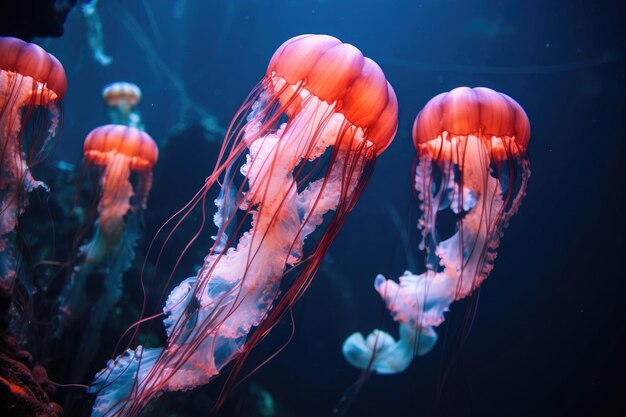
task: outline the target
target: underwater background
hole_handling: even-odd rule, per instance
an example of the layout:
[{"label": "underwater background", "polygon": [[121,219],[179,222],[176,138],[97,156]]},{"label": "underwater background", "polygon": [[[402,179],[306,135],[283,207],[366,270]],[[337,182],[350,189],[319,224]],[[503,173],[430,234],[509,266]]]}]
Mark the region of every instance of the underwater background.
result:
[{"label": "underwater background", "polygon": [[[142,299],[139,275],[145,258],[149,269],[155,264],[146,249],[160,226],[195,194],[213,168],[225,129],[253,86],[260,80],[275,49],[290,37],[305,33],[329,34],[354,45],[379,64],[399,98],[399,128],[393,144],[379,157],[371,180],[327,254],[310,288],[293,310],[294,324],[285,319],[253,352],[221,414],[247,416],[527,416],[623,415],[626,409],[622,398],[625,386],[626,276],[623,266],[626,254],[625,201],[626,33],[617,2],[557,1],[300,1],[100,0],[98,6],[104,37],[104,50],[113,60],[104,66],[95,61],[87,40],[87,27],[78,7],[68,15],[63,37],[34,40],[63,63],[68,81],[63,124],[51,161],[55,168],[63,161],[79,167],[84,137],[95,127],[109,122],[101,88],[114,81],[133,81],[142,89],[141,115],[144,126],[159,146],[161,156],[155,168],[153,189],[147,204],[143,234],[132,269],[125,274],[123,297],[105,324],[96,358],[82,381],[69,381],[63,360],[49,361],[48,374],[54,382],[87,384],[112,354],[119,336],[139,317]],[[411,264],[424,269],[416,225],[418,205],[410,185],[415,154],[410,132],[415,115],[431,97],[460,86],[485,86],[512,96],[525,110],[531,123],[530,155],[532,175],[522,206],[505,231],[493,272],[473,297],[479,298],[470,332],[456,351],[436,346],[430,354],[415,359],[409,369],[397,375],[370,375],[362,386],[357,383],[361,373],[342,358],[341,345],[350,333],[378,327],[395,335],[397,328],[372,284],[377,273],[396,278]],[[68,256],[77,220],[64,221],[63,207],[71,209],[76,189],[71,169],[41,168],[56,200],[30,206],[21,220],[26,230],[51,217],[55,224],[56,257]],[[147,411],[148,416],[208,416],[224,380],[220,377],[205,386],[188,392],[163,394]],[[201,217],[195,212],[167,244],[159,280],[150,291],[156,294],[164,289],[167,272],[195,231]],[[168,289],[195,272],[211,242],[210,226],[191,246]],[[89,415],[92,397],[79,388],[56,388],[59,398],[74,398],[65,415]],[[452,333],[466,310],[467,299],[454,304],[441,333]],[[244,380],[245,376],[290,340],[281,352]],[[45,356],[46,347],[30,342],[35,359]],[[43,242],[34,240],[33,247],[44,254]],[[62,272],[39,271],[58,280]]]}]

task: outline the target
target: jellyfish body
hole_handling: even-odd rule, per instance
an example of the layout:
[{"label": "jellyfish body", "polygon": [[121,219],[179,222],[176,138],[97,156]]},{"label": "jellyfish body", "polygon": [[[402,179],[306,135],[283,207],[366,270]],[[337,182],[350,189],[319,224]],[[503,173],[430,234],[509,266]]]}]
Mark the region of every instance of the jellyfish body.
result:
[{"label": "jellyfish body", "polygon": [[140,113],[136,108],[142,97],[142,93],[140,89],[136,84],[128,82],[115,82],[105,86],[102,91],[102,97],[104,102],[109,109],[109,113],[110,119],[113,124],[121,124],[138,128],[143,130],[143,126]]},{"label": "jellyfish body", "polygon": [[[119,241],[125,226],[124,217],[130,209],[134,211],[145,208],[148,196],[152,186],[152,169],[158,158],[158,149],[155,143],[147,133],[135,128],[121,125],[105,125],[95,129],[86,137],[84,145],[84,157],[87,164],[99,167],[103,170],[100,180],[101,195],[98,207],[98,224],[102,235],[104,248],[99,244],[90,245],[86,257],[86,262],[98,262],[106,248],[114,246]],[[138,183],[134,191],[130,179],[131,170],[139,175]],[[131,207],[131,199],[134,195],[134,201]]]},{"label": "jellyfish body", "polygon": [[[418,226],[422,234],[421,249],[426,251],[426,273],[415,275],[408,271],[396,282],[379,275],[376,279],[375,286],[394,318],[401,326],[408,325],[415,337],[430,340],[436,326],[442,323],[451,303],[469,295],[480,286],[492,270],[503,229],[517,210],[525,193],[530,171],[530,167],[526,152],[530,135],[530,126],[523,108],[510,97],[487,88],[474,88],[460,87],[432,98],[417,116],[413,128],[413,139],[419,158],[416,170],[414,186],[420,203],[421,216]],[[364,349],[353,341],[359,336],[351,335],[344,344],[344,354],[352,364],[363,369],[376,369],[376,355],[371,368],[369,363],[376,349],[371,349],[369,355],[361,354],[366,360],[357,361],[349,357]],[[454,234],[444,238],[441,228],[454,225]],[[409,365],[413,355],[404,355],[404,364]],[[424,354],[423,350],[415,349],[415,354]]]},{"label": "jellyfish body", "polygon": [[[354,47],[329,36],[303,35],[285,42],[272,57],[265,76],[238,113],[224,142],[219,161],[206,183],[205,190],[220,181],[222,190],[216,202],[217,210],[214,219],[218,232],[210,252],[196,276],[186,279],[171,292],[164,307],[167,342],[165,348],[128,350],[98,374],[90,390],[99,392],[92,415],[136,415],[162,391],[186,390],[205,384],[229,362],[236,360],[235,369],[306,289],[325,252],[365,185],[376,156],[389,145],[397,128],[397,101],[380,68]],[[317,245],[305,245],[305,239],[320,226],[326,226]],[[281,279],[292,269],[292,286],[281,289]],[[248,231],[242,229],[244,225],[251,225]]]},{"label": "jellyfish body", "polygon": [[57,59],[36,45],[12,37],[0,37],[0,282],[4,288],[11,289],[16,275],[11,234],[15,229],[18,218],[27,204],[27,196],[29,192],[38,187],[46,188],[45,184],[33,178],[30,169],[44,158],[49,144],[57,130],[60,118],[60,102],[66,91],[67,83],[63,67]]},{"label": "jellyfish body", "polygon": [[98,6],[99,0],[86,0],[81,6],[81,11],[86,24],[88,44],[92,52],[94,61],[103,66],[109,66],[112,62],[113,58],[104,52],[104,42],[103,25],[98,10]]},{"label": "jellyfish body", "polygon": [[[78,363],[88,364],[96,348],[102,323],[121,295],[123,274],[131,265],[134,255],[134,248],[140,235],[141,218],[152,183],[152,169],[158,158],[158,147],[148,134],[135,128],[121,125],[105,125],[92,130],[84,142],[84,163],[100,174],[98,213],[92,239],[79,249],[78,264],[75,268],[66,287],[59,298],[59,313],[55,332],[59,338],[66,328],[89,312],[88,327],[81,332],[83,341],[74,356]],[[89,299],[86,291],[88,280],[95,274],[103,276],[102,289],[95,300]],[[83,372],[85,367],[73,367],[74,378],[80,377],[76,372]],[[134,187],[130,180],[132,171],[137,178]]]},{"label": "jellyfish body", "polygon": [[346,360],[352,365],[361,369],[369,369],[379,374],[392,374],[399,373],[407,369],[415,356],[423,356],[433,348],[437,340],[437,334],[432,327],[425,327],[418,333],[411,324],[401,323],[399,327],[399,338],[397,342],[389,333],[376,329],[365,338],[358,332],[352,334],[344,341],[342,352]]}]

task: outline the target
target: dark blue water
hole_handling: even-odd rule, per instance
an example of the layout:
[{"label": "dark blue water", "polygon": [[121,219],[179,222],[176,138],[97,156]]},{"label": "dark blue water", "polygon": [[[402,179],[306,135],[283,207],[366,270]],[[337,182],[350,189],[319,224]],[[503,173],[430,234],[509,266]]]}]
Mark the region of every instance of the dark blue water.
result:
[{"label": "dark blue water", "polygon": [[[295,311],[295,333],[286,349],[237,388],[231,409],[235,415],[250,415],[242,399],[252,383],[270,393],[281,416],[330,416],[335,406],[347,416],[420,416],[432,414],[450,416],[533,416],[620,415],[626,371],[623,349],[626,320],[623,301],[626,294],[624,204],[624,129],[626,81],[626,34],[616,2],[554,1],[298,1],[100,1],[106,51],[114,60],[107,68],[93,62],[78,9],[69,16],[63,38],[39,41],[65,65],[69,86],[65,104],[65,121],[55,158],[75,162],[79,160],[85,135],[108,120],[99,92],[106,83],[121,80],[136,82],[144,92],[140,109],[147,130],[161,145],[174,127],[192,125],[204,111],[215,116],[221,126],[226,126],[252,87],[261,79],[273,51],[285,40],[301,33],[326,33],[352,44],[380,64],[397,94],[400,108],[399,131],[393,144],[379,159],[372,180],[329,252],[330,257]],[[389,213],[389,206],[399,214],[405,229],[415,235],[416,204],[410,189],[411,167],[415,154],[409,133],[415,115],[433,95],[464,85],[489,87],[514,97],[526,110],[533,129],[529,149],[533,177],[521,208],[505,232],[494,271],[481,288],[474,323],[457,355],[438,347],[399,376],[370,376],[358,396],[349,394],[360,373],[344,361],[340,347],[347,334],[382,327],[395,334],[396,330],[372,284],[377,272],[393,278],[404,271],[409,255],[421,266],[422,258],[416,245],[405,249]],[[159,216],[148,217],[147,237],[198,188],[212,167],[215,154],[189,160],[168,158],[168,169],[178,168],[194,176],[156,174],[156,180],[165,182],[158,199]],[[207,415],[218,388],[210,387],[163,397],[161,412],[179,416]],[[285,322],[250,359],[257,365],[288,337],[292,328]],[[451,307],[464,313],[464,302]],[[171,245],[172,257],[181,249]],[[192,184],[166,183],[175,179]],[[190,103],[202,111],[183,107]]]}]

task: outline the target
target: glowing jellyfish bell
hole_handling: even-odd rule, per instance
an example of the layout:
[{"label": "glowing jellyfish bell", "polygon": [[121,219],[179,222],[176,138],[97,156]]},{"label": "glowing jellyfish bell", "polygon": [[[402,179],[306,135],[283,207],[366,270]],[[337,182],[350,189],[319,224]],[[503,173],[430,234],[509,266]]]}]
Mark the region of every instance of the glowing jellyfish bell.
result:
[{"label": "glowing jellyfish bell", "polygon": [[274,54],[267,69],[266,81],[273,87],[274,93],[280,100],[281,112],[293,117],[306,108],[306,102],[318,101],[328,106],[328,110],[343,116],[349,127],[348,132],[363,139],[366,132],[366,139],[375,145],[377,156],[389,146],[397,130],[397,101],[393,90],[387,81],[380,67],[372,60],[363,56],[355,46],[343,43],[334,37],[323,35],[302,35],[293,38],[281,45]]},{"label": "glowing jellyfish bell", "polygon": [[[479,138],[488,149],[491,159],[500,162],[525,154],[530,139],[530,127],[528,119],[522,107],[509,96],[484,87],[459,87],[448,92],[439,94],[430,100],[418,114],[413,124],[413,143],[420,154],[429,153],[438,159],[458,162],[457,147],[464,145],[468,136]],[[443,154],[437,155],[440,150]]]},{"label": "glowing jellyfish bell", "polygon": [[67,87],[67,81],[63,67],[59,61],[36,44],[28,43],[16,38],[6,37],[0,37],[0,76],[2,91],[0,98],[0,107],[5,111],[5,106],[12,104],[13,108],[27,105],[32,106],[44,106],[61,99],[65,94]]}]

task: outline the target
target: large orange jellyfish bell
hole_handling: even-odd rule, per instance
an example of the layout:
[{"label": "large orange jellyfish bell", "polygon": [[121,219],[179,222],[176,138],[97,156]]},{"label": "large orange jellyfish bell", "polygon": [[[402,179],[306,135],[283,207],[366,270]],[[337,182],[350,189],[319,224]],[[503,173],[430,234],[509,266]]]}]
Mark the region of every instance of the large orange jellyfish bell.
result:
[{"label": "large orange jellyfish bell", "polygon": [[145,207],[146,199],[152,184],[152,169],[158,158],[158,149],[156,143],[147,133],[136,128],[123,125],[104,125],[92,130],[85,139],[84,148],[84,159],[89,164],[104,167],[104,171],[100,181],[101,185],[101,198],[99,204],[99,220],[102,231],[109,243],[115,243],[120,236],[124,226],[123,218],[130,208],[130,199],[135,193],[130,182],[131,171],[139,172],[140,180],[136,198],[136,207]]},{"label": "large orange jellyfish bell", "polygon": [[358,139],[365,139],[375,146],[377,155],[383,152],[391,142],[397,130],[397,99],[383,72],[375,62],[365,56],[355,47],[330,36],[324,35],[301,35],[286,42],[275,52],[267,68],[267,75],[274,87],[287,114],[291,115],[298,112],[302,107],[302,101],[311,95],[332,106],[336,112],[341,113],[357,132],[351,132]]},{"label": "large orange jellyfish bell", "polygon": [[[442,266],[447,276],[458,282],[456,299],[466,296],[486,278],[493,267],[502,229],[516,211],[525,193],[530,167],[526,153],[530,136],[530,125],[526,113],[516,101],[506,95],[484,87],[473,88],[461,87],[438,95],[429,101],[416,117],[413,128],[413,138],[420,160],[414,183],[422,203],[423,215],[421,225],[425,248],[429,250],[429,266],[436,270]],[[458,233],[445,242],[435,230],[438,212],[449,207],[459,216],[456,225]]]},{"label": "large orange jellyfish bell", "polygon": [[[439,147],[444,154],[450,151],[450,142],[453,138],[464,137],[471,135],[481,138],[492,150],[495,158],[499,160],[506,159],[507,155],[516,156],[526,151],[530,136],[530,125],[525,112],[517,102],[508,96],[485,87],[470,88],[466,87],[459,87],[448,92],[440,94],[429,101],[416,117],[413,128],[413,138],[416,148],[421,151],[437,152]],[[449,140],[439,142],[444,135]]]},{"label": "large orange jellyfish bell", "polygon": [[[26,94],[20,95],[22,105],[29,100],[42,105],[58,100],[64,96],[67,88],[67,81],[63,67],[57,59],[36,44],[28,43],[16,38],[6,37],[0,37],[0,70],[2,74],[2,94],[0,94],[0,105],[4,106],[14,93],[16,88],[23,83],[28,83]],[[13,88],[5,90],[5,84]]]}]

